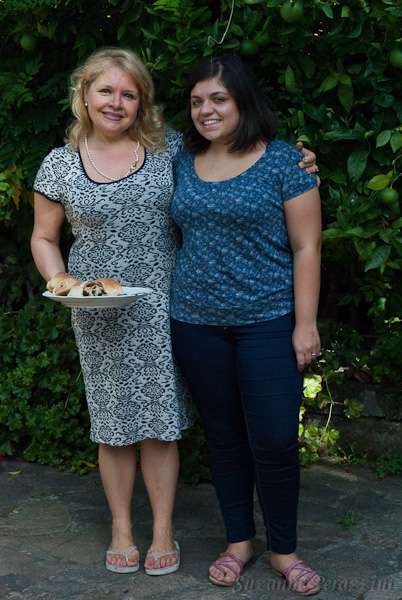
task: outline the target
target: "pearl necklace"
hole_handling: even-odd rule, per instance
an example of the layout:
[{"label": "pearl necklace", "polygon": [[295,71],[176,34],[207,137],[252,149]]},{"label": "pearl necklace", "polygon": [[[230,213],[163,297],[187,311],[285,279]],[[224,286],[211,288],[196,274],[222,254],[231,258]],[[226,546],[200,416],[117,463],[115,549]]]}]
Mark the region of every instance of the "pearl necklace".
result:
[{"label": "pearl necklace", "polygon": [[[112,181],[118,181],[118,179],[109,176],[105,174],[97,168],[93,160],[89,151],[87,137],[86,135],[84,139],[85,143],[85,146],[88,158],[92,166],[97,173],[108,179]],[[129,171],[127,173],[124,177],[126,177],[136,170],[139,159],[138,152],[140,145],[139,140],[135,149],[134,148],[135,159],[134,163],[130,167]]]}]

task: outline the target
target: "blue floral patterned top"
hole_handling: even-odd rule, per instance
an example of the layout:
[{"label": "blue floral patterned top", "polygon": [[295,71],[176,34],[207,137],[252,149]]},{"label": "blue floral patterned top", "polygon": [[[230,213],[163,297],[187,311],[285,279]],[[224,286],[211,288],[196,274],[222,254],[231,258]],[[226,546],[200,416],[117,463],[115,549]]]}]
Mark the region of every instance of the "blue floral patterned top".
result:
[{"label": "blue floral patterned top", "polygon": [[207,182],[200,179],[194,170],[194,157],[182,149],[175,158],[174,169],[176,187],[172,207],[173,217],[183,233],[183,244],[175,267],[171,306],[171,315],[177,320],[197,324],[224,325],[241,325],[280,317],[294,310],[292,258],[284,217],[283,202],[310,190],[317,185],[316,175],[307,175],[297,164],[303,157],[298,150],[280,140],[273,140],[268,146],[263,156],[247,170],[234,178],[219,182]]}]

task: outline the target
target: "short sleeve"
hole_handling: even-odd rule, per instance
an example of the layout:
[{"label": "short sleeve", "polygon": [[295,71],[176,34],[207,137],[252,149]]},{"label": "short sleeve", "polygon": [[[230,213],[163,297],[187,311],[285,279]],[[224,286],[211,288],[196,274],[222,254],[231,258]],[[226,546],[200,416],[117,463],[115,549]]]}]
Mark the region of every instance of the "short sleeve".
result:
[{"label": "short sleeve", "polygon": [[67,163],[60,155],[59,149],[54,149],[44,160],[36,176],[34,183],[33,190],[47,198],[49,201],[60,203],[64,195],[63,192],[63,181],[62,176],[65,171],[70,169]]},{"label": "short sleeve", "polygon": [[285,201],[302,194],[312,189],[317,186],[317,177],[313,174],[307,174],[304,169],[299,168],[298,164],[303,158],[302,153],[297,149],[287,144],[283,157],[284,161],[283,168],[282,193],[282,201]]}]

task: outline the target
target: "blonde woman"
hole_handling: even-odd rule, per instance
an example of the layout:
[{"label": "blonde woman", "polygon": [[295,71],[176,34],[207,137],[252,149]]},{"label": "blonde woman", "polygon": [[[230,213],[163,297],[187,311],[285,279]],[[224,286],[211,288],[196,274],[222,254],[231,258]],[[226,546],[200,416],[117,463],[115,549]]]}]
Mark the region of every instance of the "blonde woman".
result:
[{"label": "blonde woman", "polygon": [[140,443],[141,469],[152,507],[154,522],[153,540],[145,561],[146,572],[151,575],[167,574],[179,568],[179,548],[173,537],[172,513],[179,468],[179,461],[176,441],[191,423],[190,407],[185,384],[172,357],[169,324],[169,298],[171,274],[178,248],[178,236],[169,211],[173,190],[172,159],[180,146],[181,136],[172,130],[167,130],[153,101],[153,84],[150,76],[140,60],[131,52],[118,49],[104,49],[95,53],[73,75],[74,90],[72,104],[75,120],[70,128],[67,146],[55,149],[45,158],[35,181],[35,224],[32,239],[32,252],[39,271],[46,280],[65,269],[59,246],[60,231],[65,217],[70,222],[75,239],[69,254],[68,273],[81,280],[113,276],[124,286],[150,287],[153,292],[128,307],[96,310],[72,309],[72,321],[79,350],[91,420],[91,439],[99,444],[99,463],[102,480],[113,518],[112,539],[106,559],[106,568],[118,572],[135,572],[139,566],[139,552],[133,540],[130,509],[137,465],[136,443]]}]

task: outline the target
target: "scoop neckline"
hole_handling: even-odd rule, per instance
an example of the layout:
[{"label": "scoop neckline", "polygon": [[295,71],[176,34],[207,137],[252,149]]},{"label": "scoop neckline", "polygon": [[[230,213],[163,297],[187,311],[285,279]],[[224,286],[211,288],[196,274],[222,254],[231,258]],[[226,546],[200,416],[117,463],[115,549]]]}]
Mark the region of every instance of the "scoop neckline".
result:
[{"label": "scoop neckline", "polygon": [[77,148],[77,151],[79,158],[82,170],[87,179],[89,179],[93,183],[99,185],[110,185],[118,183],[133,176],[138,174],[144,166],[146,162],[148,150],[144,148],[145,151],[144,156],[144,160],[142,164],[139,169],[131,173],[120,179],[114,180],[116,181],[99,182],[91,178],[88,174],[85,168],[82,158],[81,153],[79,148]]},{"label": "scoop neckline", "polygon": [[218,181],[208,181],[201,178],[197,173],[195,167],[195,155],[192,155],[192,159],[193,169],[195,175],[197,179],[203,183],[208,184],[221,184],[236,180],[238,178],[244,175],[250,171],[264,158],[268,151],[269,147],[274,140],[273,138],[267,145],[262,155],[249,167],[244,171],[233,177],[226,179]]}]

